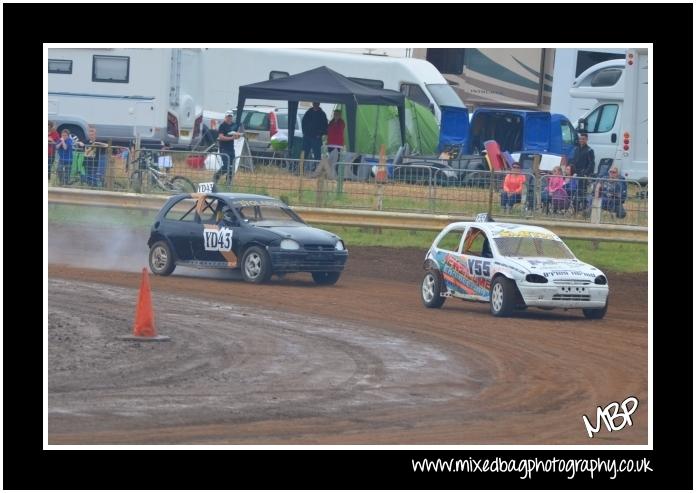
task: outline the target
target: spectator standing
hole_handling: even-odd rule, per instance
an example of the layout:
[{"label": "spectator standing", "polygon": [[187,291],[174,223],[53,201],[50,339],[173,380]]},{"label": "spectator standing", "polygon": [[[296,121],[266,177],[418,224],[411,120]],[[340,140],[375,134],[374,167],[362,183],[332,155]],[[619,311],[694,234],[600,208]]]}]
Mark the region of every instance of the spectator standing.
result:
[{"label": "spectator standing", "polygon": [[584,210],[587,203],[586,199],[588,182],[587,178],[593,175],[595,171],[595,158],[593,149],[588,144],[588,134],[584,132],[579,134],[579,142],[573,151],[573,155],[570,161],[577,176],[582,179],[578,180],[578,190],[577,194],[579,199],[576,203],[576,211]]},{"label": "spectator standing", "polygon": [[517,161],[512,164],[512,172],[506,175],[503,184],[503,191],[501,194],[501,205],[505,213],[508,213],[512,208],[514,204],[521,202],[522,191],[523,185],[526,181],[526,177],[520,173],[520,165]]},{"label": "spectator standing", "polygon": [[344,137],[345,123],[342,119],[341,110],[335,110],[332,119],[328,124],[327,143],[328,152],[331,153],[335,148],[340,153],[344,144]]},{"label": "spectator standing", "polygon": [[[231,176],[235,175],[233,165],[235,157],[234,141],[240,138],[241,134],[239,125],[233,122],[233,111],[227,111],[223,121],[218,128],[218,135],[219,149],[222,156],[223,163],[220,169],[216,171],[213,179],[215,183],[221,175],[228,172],[228,169],[231,169]],[[229,183],[230,187],[233,184]]]},{"label": "spectator standing", "polygon": [[58,162],[57,171],[60,185],[67,185],[70,179],[73,154],[73,142],[67,129],[63,129],[61,133],[61,137],[56,145],[56,151],[58,155]]},{"label": "spectator standing", "polygon": [[86,142],[78,142],[75,146],[84,148],[85,156],[84,161],[86,180],[87,184],[91,186],[101,186],[102,180],[103,168],[102,163],[104,163],[106,158],[106,150],[107,144],[96,141],[96,130],[93,126],[88,128],[88,137]]},{"label": "spectator standing", "polygon": [[60,139],[60,134],[56,131],[54,122],[50,121],[48,123],[48,177],[50,181],[51,175],[51,168],[54,160],[55,154],[56,144]]},{"label": "spectator standing", "polygon": [[313,155],[313,159],[320,160],[321,154],[322,136],[327,133],[328,125],[328,121],[325,113],[321,108],[319,102],[313,102],[311,107],[304,115],[302,119],[303,143],[303,150],[305,153],[305,158],[310,159],[310,150]]}]

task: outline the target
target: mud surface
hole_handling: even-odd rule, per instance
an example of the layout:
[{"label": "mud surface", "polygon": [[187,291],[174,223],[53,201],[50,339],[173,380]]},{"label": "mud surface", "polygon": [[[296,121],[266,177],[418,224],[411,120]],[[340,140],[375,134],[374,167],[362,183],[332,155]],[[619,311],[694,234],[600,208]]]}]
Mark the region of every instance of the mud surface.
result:
[{"label": "mud surface", "polygon": [[[647,444],[648,403],[647,384],[647,274],[610,274],[611,305],[604,321],[585,320],[580,311],[545,311],[530,309],[508,320],[491,317],[487,305],[448,300],[440,311],[423,308],[418,289],[424,252],[418,249],[352,248],[346,271],[335,287],[316,287],[308,274],[293,274],[258,287],[240,281],[237,273],[178,269],[171,277],[150,277],[158,333],[170,336],[172,341],[159,343],[118,341],[117,337],[131,332],[141,269],[147,262],[146,231],[49,225],[48,341],[49,443],[162,444]],[[594,424],[596,408],[632,395],[641,400],[631,426],[612,433],[604,429],[589,440],[581,415],[589,415]]]}]

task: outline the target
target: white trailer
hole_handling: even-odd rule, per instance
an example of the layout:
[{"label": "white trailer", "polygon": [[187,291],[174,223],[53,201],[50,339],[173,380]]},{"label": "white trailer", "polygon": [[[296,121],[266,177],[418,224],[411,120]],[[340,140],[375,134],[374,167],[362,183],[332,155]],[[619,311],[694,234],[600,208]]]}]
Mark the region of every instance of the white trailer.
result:
[{"label": "white trailer", "polygon": [[592,94],[597,100],[597,104],[579,120],[578,127],[588,133],[588,143],[593,148],[597,165],[603,159],[610,159],[618,166],[625,177],[645,184],[648,179],[648,48],[626,49],[625,67],[623,74],[622,91],[613,86],[597,87],[593,89]]},{"label": "white trailer", "polygon": [[[327,67],[357,82],[373,87],[400,91],[413,100],[431,109],[439,121],[441,105],[464,107],[461,100],[439,71],[429,62],[417,59],[329,52],[324,50],[259,48],[211,48],[204,50],[205,97],[205,110],[222,112],[236,107],[239,86],[271,79],[289,76],[322,66]],[[278,105],[278,101],[249,100],[254,104]]]},{"label": "white trailer", "polygon": [[130,140],[138,137],[145,140],[160,140],[172,144],[188,145],[195,144],[200,135],[203,105],[202,54],[200,49],[157,48],[151,49],[124,49],[50,48],[48,52],[48,117],[56,122],[59,131],[65,128],[83,140],[89,126],[95,126],[99,140]]}]

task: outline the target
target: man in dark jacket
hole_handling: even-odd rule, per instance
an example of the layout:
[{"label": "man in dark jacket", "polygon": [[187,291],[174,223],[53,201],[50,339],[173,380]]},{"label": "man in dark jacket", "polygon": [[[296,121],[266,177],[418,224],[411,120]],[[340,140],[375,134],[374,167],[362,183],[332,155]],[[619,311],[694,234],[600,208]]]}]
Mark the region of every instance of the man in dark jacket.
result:
[{"label": "man in dark jacket", "polygon": [[574,148],[573,157],[569,160],[575,171],[576,175],[581,178],[578,181],[578,190],[577,194],[580,199],[576,205],[576,210],[583,210],[587,203],[586,199],[588,182],[587,177],[590,177],[595,171],[595,160],[594,151],[587,145],[588,139],[587,133],[579,133],[579,144]]},{"label": "man in dark jacket", "polygon": [[302,119],[303,145],[303,150],[305,153],[305,158],[310,159],[309,155],[311,150],[313,154],[313,159],[320,160],[321,154],[322,136],[327,134],[328,120],[326,114],[320,107],[320,102],[312,102],[312,108],[307,111]]},{"label": "man in dark jacket", "polygon": [[578,176],[585,177],[591,176],[595,171],[595,158],[593,149],[587,145],[588,139],[587,133],[579,133],[579,143],[574,150],[573,157],[570,162]]}]

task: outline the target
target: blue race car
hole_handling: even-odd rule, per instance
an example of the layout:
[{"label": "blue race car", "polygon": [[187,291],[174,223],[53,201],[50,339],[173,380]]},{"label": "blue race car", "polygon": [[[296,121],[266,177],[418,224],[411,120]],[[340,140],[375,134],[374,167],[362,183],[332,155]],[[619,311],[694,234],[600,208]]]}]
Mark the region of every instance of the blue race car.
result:
[{"label": "blue race car", "polygon": [[283,202],[275,198],[260,195],[229,193],[194,193],[173,196],[164,205],[156,216],[148,242],[150,270],[155,274],[165,276],[172,273],[177,265],[200,268],[240,268],[244,280],[255,283],[265,282],[274,274],[280,275],[292,272],[310,272],[316,284],[335,284],[344,268],[348,255],[345,245],[337,235],[309,226]]}]

